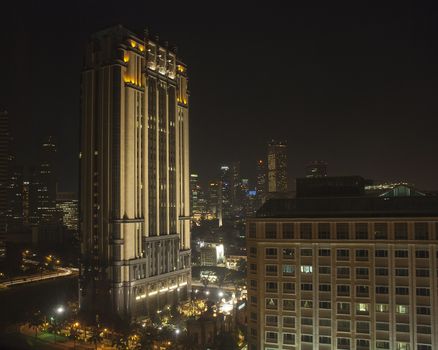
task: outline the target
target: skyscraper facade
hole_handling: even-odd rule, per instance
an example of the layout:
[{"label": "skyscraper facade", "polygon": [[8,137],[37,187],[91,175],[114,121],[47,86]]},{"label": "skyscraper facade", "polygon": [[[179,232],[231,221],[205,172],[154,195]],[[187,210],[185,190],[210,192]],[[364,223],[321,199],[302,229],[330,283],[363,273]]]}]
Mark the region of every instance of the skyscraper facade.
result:
[{"label": "skyscraper facade", "polygon": [[257,213],[257,217],[249,220],[247,228],[249,324],[249,350],[284,349],[310,350],[319,349],[380,349],[429,350],[438,349],[438,301],[436,272],[438,264],[438,201],[436,197],[419,196],[411,197],[394,197],[394,193],[389,193],[382,197],[342,197],[279,199],[270,199]]},{"label": "skyscraper facade", "polygon": [[286,142],[271,141],[268,145],[268,192],[273,193],[283,193],[287,192],[288,188],[287,177],[287,146]]},{"label": "skyscraper facade", "polygon": [[259,207],[263,204],[266,198],[266,192],[267,188],[266,183],[266,174],[267,172],[266,167],[266,163],[262,160],[258,160],[257,162],[256,177],[257,175],[256,182],[256,206]]},{"label": "skyscraper facade", "polygon": [[132,319],[146,315],[165,305],[185,297],[190,280],[190,196],[189,173],[189,132],[187,66],[177,58],[176,52],[150,38],[147,32],[139,36],[118,25],[94,34],[87,47],[82,76],[82,113],[80,162],[81,174],[80,197],[80,226],[82,258],[80,272],[80,306],[82,310],[100,314],[115,314],[124,319]]}]

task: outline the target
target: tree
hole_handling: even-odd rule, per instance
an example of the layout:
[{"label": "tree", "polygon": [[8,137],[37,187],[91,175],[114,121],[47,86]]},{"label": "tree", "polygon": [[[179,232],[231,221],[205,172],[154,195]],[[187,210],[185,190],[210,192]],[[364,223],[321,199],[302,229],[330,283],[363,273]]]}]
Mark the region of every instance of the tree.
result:
[{"label": "tree", "polygon": [[29,326],[35,330],[35,339],[37,336],[39,328],[44,322],[43,316],[42,315],[40,311],[39,310],[37,311],[32,313],[30,318],[29,321]]},{"label": "tree", "polygon": [[99,334],[101,333],[99,329],[96,324],[96,326],[93,326],[91,333],[90,341],[94,344],[96,350],[97,350],[97,344],[101,342],[102,340],[102,336]]},{"label": "tree", "polygon": [[68,338],[71,340],[73,340],[74,345],[74,349],[76,349],[76,341],[79,337],[79,333],[77,327],[74,325],[72,325],[69,330],[69,334]]}]

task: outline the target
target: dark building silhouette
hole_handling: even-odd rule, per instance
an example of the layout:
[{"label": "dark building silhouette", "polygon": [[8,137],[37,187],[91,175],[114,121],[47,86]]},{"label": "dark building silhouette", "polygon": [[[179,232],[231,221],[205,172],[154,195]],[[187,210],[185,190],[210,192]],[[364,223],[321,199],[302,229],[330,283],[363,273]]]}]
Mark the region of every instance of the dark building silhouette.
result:
[{"label": "dark building silhouette", "polygon": [[309,162],[306,166],[306,177],[312,177],[310,178],[321,177],[326,177],[327,175],[327,171],[328,163],[324,161],[318,160],[317,160]]}]

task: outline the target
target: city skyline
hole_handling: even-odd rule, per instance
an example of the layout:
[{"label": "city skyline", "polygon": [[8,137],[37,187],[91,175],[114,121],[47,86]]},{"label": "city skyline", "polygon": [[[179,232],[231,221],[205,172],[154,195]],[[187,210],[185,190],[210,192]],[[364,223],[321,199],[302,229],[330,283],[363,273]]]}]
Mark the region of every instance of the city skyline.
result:
[{"label": "city skyline", "polygon": [[[438,72],[434,64],[438,55],[432,41],[438,31],[433,19],[436,14],[435,8],[410,8],[401,6],[384,8],[359,7],[295,8],[287,17],[267,10],[263,17],[261,11],[253,10],[252,16],[241,17],[239,9],[225,21],[217,21],[226,9],[201,19],[190,14],[190,7],[184,10],[192,21],[183,21],[170,15],[163,23],[147,13],[122,9],[110,2],[103,12],[98,6],[92,6],[85,12],[80,2],[70,6],[62,17],[58,9],[49,5],[31,5],[25,9],[14,8],[5,20],[4,41],[9,48],[0,63],[12,68],[4,73],[4,84],[0,90],[0,100],[12,118],[12,130],[18,142],[17,160],[27,166],[34,157],[31,145],[39,144],[44,137],[53,133],[59,145],[61,190],[76,190],[79,123],[79,72],[84,43],[92,32],[117,23],[125,23],[138,32],[147,24],[162,43],[168,39],[170,48],[177,44],[180,54],[191,68],[191,170],[205,177],[212,177],[219,162],[241,161],[242,174],[253,173],[253,162],[265,154],[267,142],[272,138],[288,140],[289,177],[303,177],[305,164],[312,159],[323,159],[330,163],[330,175],[356,174],[382,181],[405,180],[423,189],[435,189],[438,170],[432,151],[438,146],[433,133],[437,125],[434,116],[438,110],[435,100]],[[28,92],[21,92],[22,83],[29,86]],[[199,50],[209,59],[199,60]]]}]

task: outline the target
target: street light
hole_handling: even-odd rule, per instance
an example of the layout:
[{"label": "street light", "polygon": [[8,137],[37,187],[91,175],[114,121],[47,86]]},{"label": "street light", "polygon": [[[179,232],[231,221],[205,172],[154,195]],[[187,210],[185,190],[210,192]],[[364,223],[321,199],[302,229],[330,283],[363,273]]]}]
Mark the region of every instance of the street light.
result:
[{"label": "street light", "polygon": [[63,306],[59,306],[56,310],[56,311],[58,314],[62,314],[65,310]]}]

